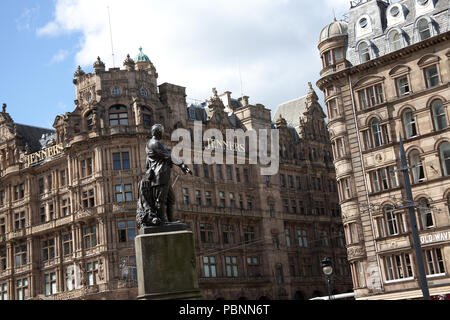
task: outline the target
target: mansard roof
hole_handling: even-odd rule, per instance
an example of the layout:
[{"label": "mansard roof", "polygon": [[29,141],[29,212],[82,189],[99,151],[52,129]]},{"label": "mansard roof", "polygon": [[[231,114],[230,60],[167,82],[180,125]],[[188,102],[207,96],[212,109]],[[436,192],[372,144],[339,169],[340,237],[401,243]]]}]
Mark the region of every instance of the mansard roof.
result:
[{"label": "mansard roof", "polygon": [[302,118],[307,108],[307,95],[287,102],[279,105],[277,110],[273,118],[273,122],[280,118],[280,116],[286,120],[288,126],[294,127],[298,127],[300,123],[299,119]]},{"label": "mansard roof", "polygon": [[43,135],[47,136],[48,135],[52,135],[56,132],[54,130],[25,125],[21,124],[16,124],[16,132],[23,138],[25,143],[29,146],[31,152],[35,152],[41,150],[46,145],[42,145],[40,141],[43,137]]}]

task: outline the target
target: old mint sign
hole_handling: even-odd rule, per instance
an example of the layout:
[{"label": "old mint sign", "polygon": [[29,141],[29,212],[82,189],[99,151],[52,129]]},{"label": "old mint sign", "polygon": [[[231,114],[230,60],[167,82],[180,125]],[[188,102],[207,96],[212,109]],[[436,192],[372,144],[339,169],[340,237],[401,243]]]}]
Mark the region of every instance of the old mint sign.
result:
[{"label": "old mint sign", "polygon": [[64,147],[62,143],[49,147],[48,147],[34,153],[26,155],[24,159],[24,164],[25,168],[28,168],[39,164],[46,160],[49,160],[57,156],[62,154],[64,150]]}]

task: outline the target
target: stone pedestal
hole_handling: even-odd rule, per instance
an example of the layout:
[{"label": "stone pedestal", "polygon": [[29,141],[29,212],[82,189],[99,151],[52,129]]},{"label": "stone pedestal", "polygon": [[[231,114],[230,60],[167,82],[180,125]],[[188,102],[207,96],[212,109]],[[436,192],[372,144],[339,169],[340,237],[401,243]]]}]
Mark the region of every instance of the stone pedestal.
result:
[{"label": "stone pedestal", "polygon": [[185,231],[162,232],[158,233],[142,234],[135,238],[138,285],[138,300],[171,300],[200,299],[201,296],[198,284],[196,265],[194,237],[191,231],[183,230]]}]

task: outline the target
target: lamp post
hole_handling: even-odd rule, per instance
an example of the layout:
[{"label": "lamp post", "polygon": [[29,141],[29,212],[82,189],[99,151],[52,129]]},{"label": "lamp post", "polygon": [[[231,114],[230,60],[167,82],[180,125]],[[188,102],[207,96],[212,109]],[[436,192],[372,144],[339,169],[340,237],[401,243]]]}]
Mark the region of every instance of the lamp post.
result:
[{"label": "lamp post", "polygon": [[324,258],[322,261],[322,270],[327,280],[328,292],[329,300],[331,300],[332,293],[331,288],[331,280],[333,272],[333,267],[330,258]]}]

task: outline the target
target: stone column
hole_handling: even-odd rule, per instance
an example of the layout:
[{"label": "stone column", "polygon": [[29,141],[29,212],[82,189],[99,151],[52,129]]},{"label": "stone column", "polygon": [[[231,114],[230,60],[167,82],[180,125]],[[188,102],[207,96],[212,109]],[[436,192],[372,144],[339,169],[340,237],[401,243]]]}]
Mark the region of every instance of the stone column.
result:
[{"label": "stone column", "polygon": [[136,247],[137,272],[138,280],[138,300],[191,300],[201,298],[197,276],[194,238],[192,231],[184,231],[164,232],[164,230],[158,230],[159,233],[145,234],[137,236],[135,241]]}]

